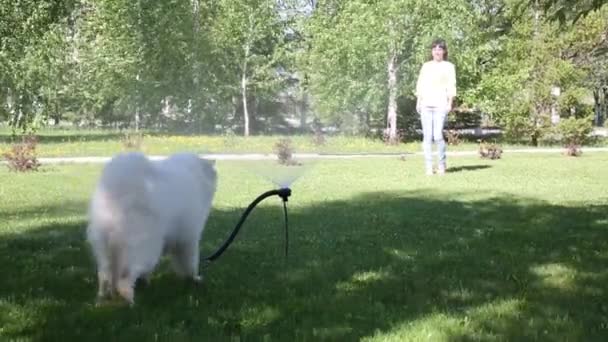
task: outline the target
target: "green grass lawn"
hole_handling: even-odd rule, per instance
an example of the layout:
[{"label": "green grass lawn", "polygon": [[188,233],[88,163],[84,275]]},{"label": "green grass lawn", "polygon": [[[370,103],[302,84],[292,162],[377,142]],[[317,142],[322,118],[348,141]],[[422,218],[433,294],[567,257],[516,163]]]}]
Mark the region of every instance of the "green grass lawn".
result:
[{"label": "green grass lawn", "polygon": [[[237,135],[176,135],[168,134],[144,133],[144,137],[138,149],[146,153],[154,155],[163,155],[182,150],[186,150],[198,153],[270,153],[275,151],[275,144],[284,136],[252,136],[247,138]],[[40,157],[97,156],[110,156],[128,148],[124,143],[125,134],[120,132],[88,131],[49,131],[39,133],[40,142],[37,146],[37,152]],[[360,137],[337,136],[327,137],[324,144],[320,145],[314,143],[311,135],[290,135],[292,145],[297,153],[324,152],[328,153],[367,152],[397,153],[420,150],[420,143],[416,142],[404,143],[394,146],[386,145],[379,139]],[[11,145],[9,132],[0,133],[0,152],[9,150]],[[476,148],[475,144],[463,144],[460,148]]]},{"label": "green grass lawn", "polygon": [[[586,153],[578,159],[558,155],[503,155],[503,160],[489,161],[473,157],[451,157],[447,176],[425,177],[421,158],[318,161],[292,185],[293,194],[288,203],[290,226],[290,254],[285,260],[282,209],[279,198],[268,198],[253,212],[237,238],[223,256],[205,270],[205,284],[199,287],[176,279],[163,261],[149,287],[136,290],[136,307],[95,307],[96,281],[94,263],[84,242],[86,204],[101,165],[46,166],[36,174],[15,174],[0,170],[0,340],[31,341],[314,341],[325,340],[362,341],[605,341],[608,337],[608,153]],[[224,241],[250,200],[274,186],[241,163],[218,161],[220,184],[202,247],[204,256],[212,253]]]},{"label": "green grass lawn", "polygon": [[[144,137],[138,148],[146,153],[154,155],[166,155],[177,151],[186,150],[198,153],[268,153],[275,152],[275,144],[284,136],[253,136],[246,138],[239,135],[185,135],[150,133],[144,133]],[[45,129],[37,133],[40,140],[36,150],[39,157],[101,156],[111,156],[118,152],[128,149],[124,142],[125,132],[102,130],[77,130]],[[312,135],[289,135],[296,153],[395,153],[418,152],[422,150],[419,139],[411,136],[408,142],[395,145],[386,145],[381,139],[341,135],[337,136],[326,136],[324,144],[320,145],[315,143]],[[0,128],[0,155],[10,149],[12,144],[10,131],[5,128]],[[478,146],[477,141],[464,141],[460,144],[448,146],[450,151],[476,150]],[[533,148],[524,144],[517,144],[501,143],[502,148]],[[588,146],[607,146],[608,140],[597,140]],[[543,147],[561,147],[554,145],[547,145]],[[495,142],[492,138],[488,142]]]}]

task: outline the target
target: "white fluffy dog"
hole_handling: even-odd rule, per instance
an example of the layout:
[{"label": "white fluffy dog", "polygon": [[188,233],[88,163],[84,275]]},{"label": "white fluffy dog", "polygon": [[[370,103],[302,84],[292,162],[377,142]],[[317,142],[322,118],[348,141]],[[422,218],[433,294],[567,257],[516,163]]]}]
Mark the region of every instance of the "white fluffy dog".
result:
[{"label": "white fluffy dog", "polygon": [[159,161],[150,161],[143,153],[131,152],[117,155],[105,166],[89,206],[89,223],[87,229],[87,240],[91,247],[97,263],[98,295],[99,300],[116,292],[133,306],[135,282],[139,279],[147,281],[164,253],[171,256],[173,268],[177,274],[199,282],[203,279],[199,274],[199,243],[210,212],[217,185],[217,174],[212,161],[202,159],[192,153],[178,153]]}]

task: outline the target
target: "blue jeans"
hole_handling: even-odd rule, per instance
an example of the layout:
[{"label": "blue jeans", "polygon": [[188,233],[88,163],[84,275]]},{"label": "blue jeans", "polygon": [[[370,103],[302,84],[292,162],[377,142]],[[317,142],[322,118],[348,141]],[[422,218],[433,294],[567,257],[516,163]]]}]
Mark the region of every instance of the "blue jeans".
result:
[{"label": "blue jeans", "polygon": [[423,140],[422,144],[425,161],[425,165],[427,172],[432,171],[433,162],[432,153],[432,145],[433,141],[437,144],[438,156],[438,168],[445,171],[446,165],[446,145],[443,134],[444,126],[447,118],[448,110],[443,108],[435,107],[422,107],[420,111],[420,115],[423,134]]}]

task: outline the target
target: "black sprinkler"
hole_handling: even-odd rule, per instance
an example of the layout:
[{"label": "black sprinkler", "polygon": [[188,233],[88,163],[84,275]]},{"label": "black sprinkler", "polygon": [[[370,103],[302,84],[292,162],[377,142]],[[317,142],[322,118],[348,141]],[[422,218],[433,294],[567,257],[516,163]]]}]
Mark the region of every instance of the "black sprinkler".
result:
[{"label": "black sprinkler", "polygon": [[288,249],[288,221],[286,203],[291,195],[291,189],[287,188],[282,188],[280,189],[270,190],[257,197],[247,208],[243,214],[229,237],[217,251],[203,260],[212,262],[219,257],[228,247],[231,244],[238,233],[242,225],[252,210],[261,202],[266,198],[276,195],[280,197],[283,201],[285,229],[285,254],[287,257]]}]

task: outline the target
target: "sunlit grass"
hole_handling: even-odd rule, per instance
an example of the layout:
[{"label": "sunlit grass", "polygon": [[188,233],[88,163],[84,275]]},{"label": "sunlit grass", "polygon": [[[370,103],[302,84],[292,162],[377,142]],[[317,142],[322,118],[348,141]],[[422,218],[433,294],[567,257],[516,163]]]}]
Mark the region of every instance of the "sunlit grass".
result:
[{"label": "sunlit grass", "polygon": [[[240,135],[233,134],[215,135],[188,135],[142,132],[143,137],[140,144],[136,148],[146,153],[154,155],[162,155],[185,150],[197,153],[274,153],[277,140],[287,136],[275,135],[255,135],[246,138]],[[44,129],[37,133],[40,139],[36,149],[39,157],[99,156],[111,156],[119,152],[133,148],[125,144],[125,132],[114,130],[74,130]],[[342,135],[329,135],[325,137],[323,144],[318,144],[310,134],[306,135],[288,135],[295,153],[408,153],[421,151],[420,137],[408,137],[407,142],[394,145],[387,145],[379,138]],[[460,144],[448,146],[448,151],[474,151],[478,149],[478,143],[474,141],[464,141]],[[9,150],[11,146],[10,130],[0,128],[0,153]],[[525,144],[500,143],[503,148],[531,149]],[[606,146],[606,141],[592,143],[590,146]],[[132,132],[127,132],[132,136],[138,136]],[[553,145],[548,147],[561,148]]]}]

